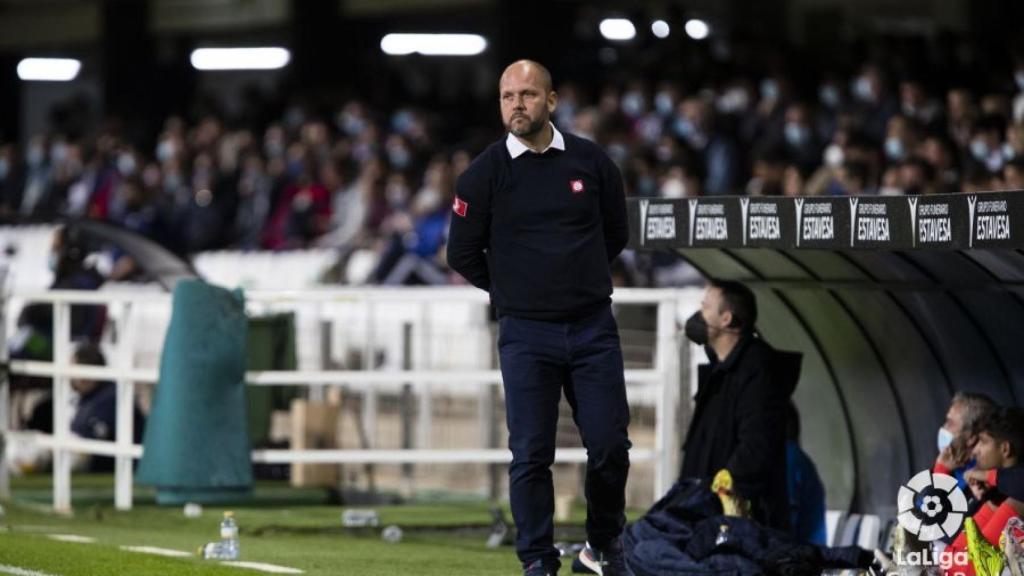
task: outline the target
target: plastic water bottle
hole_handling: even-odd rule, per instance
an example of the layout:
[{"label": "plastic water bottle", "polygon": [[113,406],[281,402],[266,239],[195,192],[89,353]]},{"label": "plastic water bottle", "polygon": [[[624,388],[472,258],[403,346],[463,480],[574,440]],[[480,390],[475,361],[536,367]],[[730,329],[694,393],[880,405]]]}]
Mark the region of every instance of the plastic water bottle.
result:
[{"label": "plastic water bottle", "polygon": [[202,507],[199,503],[189,502],[184,505],[183,509],[183,513],[185,517],[190,518],[199,518],[202,514]]},{"label": "plastic water bottle", "polygon": [[218,541],[219,542],[210,542],[198,548],[198,555],[205,559],[222,560],[226,560],[222,543]]},{"label": "plastic water bottle", "polygon": [[342,515],[342,522],[344,527],[377,527],[379,524],[379,518],[378,514],[375,510],[365,509],[346,509]]},{"label": "plastic water bottle", "polygon": [[225,511],[223,519],[220,524],[221,548],[223,559],[234,560],[239,557],[238,527],[231,511]]},{"label": "plastic water bottle", "polygon": [[403,536],[403,532],[399,526],[395,525],[388,525],[382,532],[382,538],[386,543],[395,544],[401,541]]}]

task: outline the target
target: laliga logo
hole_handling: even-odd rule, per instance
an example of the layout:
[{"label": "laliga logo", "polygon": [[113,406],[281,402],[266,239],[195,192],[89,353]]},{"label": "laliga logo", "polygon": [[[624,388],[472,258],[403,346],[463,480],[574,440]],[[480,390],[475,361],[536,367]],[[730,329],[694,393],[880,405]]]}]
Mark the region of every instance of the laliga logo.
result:
[{"label": "laliga logo", "polygon": [[916,536],[923,542],[930,542],[945,537],[952,537],[959,531],[968,508],[965,495],[960,489],[955,478],[944,474],[934,474],[927,470],[917,474],[898,490],[898,522],[905,529]]}]

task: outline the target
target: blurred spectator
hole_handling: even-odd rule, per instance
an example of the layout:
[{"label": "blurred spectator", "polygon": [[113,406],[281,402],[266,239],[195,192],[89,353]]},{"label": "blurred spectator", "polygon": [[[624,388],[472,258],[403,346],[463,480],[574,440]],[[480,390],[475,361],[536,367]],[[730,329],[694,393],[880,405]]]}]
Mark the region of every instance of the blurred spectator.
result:
[{"label": "blurred spectator", "polygon": [[739,175],[739,165],[738,152],[732,138],[715,123],[711,106],[704,100],[694,97],[685,100],[679,104],[673,127],[675,134],[700,160],[703,177],[703,192],[708,195],[719,195],[735,193]]},{"label": "blurred spectator", "polygon": [[981,425],[997,407],[994,401],[984,394],[959,391],[955,394],[949,407],[943,424],[938,431],[937,447],[939,454],[933,467],[933,472],[951,475],[958,479],[961,489],[967,490],[967,483],[964,477],[965,472],[976,465],[971,454],[978,440]]},{"label": "blurred spectator", "polygon": [[[1024,57],[1016,53],[1008,64],[958,77],[944,73],[958,62],[942,51],[919,55],[912,48],[865,39],[871,59],[856,59],[863,52],[847,51],[845,59],[818,59],[797,49],[785,60],[766,54],[763,46],[727,39],[731,51],[693,54],[693,73],[685,76],[662,66],[612,65],[605,80],[575,80],[559,86],[560,100],[552,119],[560,128],[600,143],[622,170],[628,195],[673,198],[728,194],[798,195],[897,194],[976,192],[1020,188],[1020,170],[1014,161],[1024,156]],[[407,253],[432,261],[417,229],[435,220],[431,210],[435,185],[427,185],[441,167],[457,175],[491,137],[481,130],[450,129],[455,111],[427,111],[403,104],[392,108],[353,98],[328,111],[291,103],[274,119],[272,109],[248,111],[245,117],[169,117],[151,142],[128,142],[112,127],[84,135],[55,132],[28,135],[23,146],[0,142],[0,216],[37,218],[90,217],[127,226],[182,254],[222,249],[336,249],[341,264],[357,252],[375,281],[385,281]],[[647,275],[656,282],[678,282],[688,274],[663,273],[676,264],[663,262],[665,269]],[[115,279],[134,278],[126,259]],[[444,261],[430,263],[444,273]]]},{"label": "blurred spectator", "polygon": [[817,166],[821,159],[821,146],[812,125],[810,112],[807,106],[801,103],[797,103],[789,106],[786,111],[783,132],[784,145],[788,160],[803,170],[810,170]]},{"label": "blurred spectator", "polygon": [[1024,190],[1024,158],[1010,160],[1004,167],[1003,172],[1003,179],[1004,185],[1007,190]]},{"label": "blurred spectator", "polygon": [[[977,468],[966,473],[966,478],[975,498],[983,503],[972,516],[982,536],[993,546],[999,546],[1000,537],[1008,521],[1014,517],[1018,517],[1024,506],[1020,500],[1009,498],[997,489],[999,471],[1008,470],[1019,465],[1024,451],[1024,413],[1018,408],[1001,408],[990,413],[978,426],[978,438],[972,452]],[[966,532],[962,531],[947,549],[954,561],[959,555],[962,559],[968,555],[955,553],[968,550]],[[952,574],[971,567],[954,565],[945,573]]]},{"label": "blurred spectator", "polygon": [[[97,290],[105,280],[87,261],[89,249],[81,231],[75,226],[61,227],[55,230],[48,264],[55,277],[50,286],[50,290]],[[9,343],[11,358],[48,361],[52,359],[54,331],[53,306],[50,302],[26,305],[21,311],[16,322],[17,328]],[[76,305],[71,307],[70,320],[70,336],[72,340],[84,340],[97,341],[102,334],[106,318],[106,309],[100,305]]]},{"label": "blurred spectator", "polygon": [[[117,432],[117,391],[114,382],[72,378],[70,384],[77,396],[70,428],[72,434],[78,437],[92,440],[115,441]],[[35,406],[25,428],[51,434],[53,430],[53,396],[47,396]],[[106,366],[105,358],[98,345],[86,342],[77,346],[72,355],[72,363],[87,366]],[[73,463],[74,470],[93,472],[108,472],[114,470],[114,458],[91,455],[77,455]],[[145,419],[138,405],[134,405],[132,443],[141,443]]]},{"label": "blurred spectator", "polygon": [[753,169],[753,176],[746,186],[746,194],[753,196],[783,196],[786,163],[784,154],[779,149],[770,148],[759,151],[755,155]]}]

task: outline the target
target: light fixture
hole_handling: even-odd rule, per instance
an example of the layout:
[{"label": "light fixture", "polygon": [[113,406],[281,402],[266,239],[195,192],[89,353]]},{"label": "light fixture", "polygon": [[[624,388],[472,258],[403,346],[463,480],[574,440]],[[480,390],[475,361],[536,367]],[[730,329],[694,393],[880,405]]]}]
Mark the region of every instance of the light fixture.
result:
[{"label": "light fixture", "polygon": [[635,37],[636,33],[635,27],[630,20],[622,18],[608,18],[601,21],[599,25],[599,30],[603,37],[608,40],[619,41],[626,41],[631,40]]},{"label": "light fixture", "polygon": [[17,73],[20,80],[27,81],[70,81],[76,78],[81,68],[81,63],[78,59],[62,58],[24,58],[17,64]]},{"label": "light fixture", "polygon": [[290,62],[290,53],[287,49],[279,47],[237,47],[235,48],[200,48],[193,51],[190,57],[191,64],[195,69],[203,71],[243,70],[270,70],[283,68]]},{"label": "light fixture", "polygon": [[710,26],[703,20],[697,18],[688,20],[685,24],[685,31],[689,37],[695,40],[702,40],[708,37],[710,33]]},{"label": "light fixture", "polygon": [[652,22],[651,26],[651,30],[654,35],[659,39],[663,39],[668,37],[670,33],[670,27],[668,23],[664,20],[659,19]]},{"label": "light fixture", "polygon": [[482,36],[475,34],[438,33],[390,33],[381,38],[380,47],[383,52],[389,55],[406,55],[417,53],[427,56],[471,56],[481,54],[488,46],[487,40]]}]

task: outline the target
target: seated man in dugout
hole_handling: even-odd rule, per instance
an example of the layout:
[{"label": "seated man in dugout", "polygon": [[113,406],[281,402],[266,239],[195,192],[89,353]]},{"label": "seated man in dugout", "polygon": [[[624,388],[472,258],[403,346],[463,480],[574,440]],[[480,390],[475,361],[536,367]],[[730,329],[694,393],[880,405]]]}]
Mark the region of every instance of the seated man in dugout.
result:
[{"label": "seated man in dugout", "polygon": [[[948,410],[942,427],[938,431],[937,446],[939,454],[933,467],[933,472],[949,475],[956,478],[961,489],[971,499],[971,494],[964,476],[965,472],[974,468],[976,464],[971,454],[978,440],[978,427],[997,407],[996,403],[984,394],[959,391],[954,395]],[[972,499],[970,509],[972,513],[980,503]]]},{"label": "seated man in dugout", "polygon": [[[1021,456],[1024,452],[1024,411],[1018,408],[999,408],[978,424],[978,438],[972,453],[977,466],[964,475],[975,498],[982,503],[972,517],[981,535],[991,544],[998,547],[1001,534],[1010,519],[1024,513],[1024,477],[1020,473]],[[966,532],[962,530],[948,549],[952,553],[968,550]],[[963,573],[969,575],[973,574],[973,565],[959,565],[951,568],[946,574]]]}]

